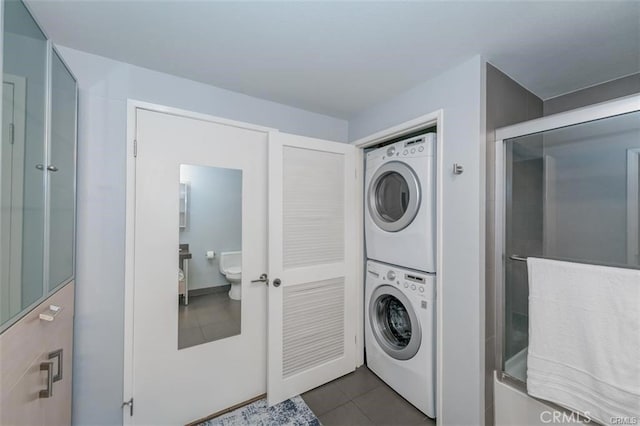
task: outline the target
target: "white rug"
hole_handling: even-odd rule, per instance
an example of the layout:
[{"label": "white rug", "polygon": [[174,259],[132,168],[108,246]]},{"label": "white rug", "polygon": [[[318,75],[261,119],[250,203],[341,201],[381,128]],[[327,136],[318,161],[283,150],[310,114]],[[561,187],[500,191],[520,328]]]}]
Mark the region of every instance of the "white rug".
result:
[{"label": "white rug", "polygon": [[321,424],[318,419],[299,395],[272,407],[268,407],[266,399],[259,400],[228,413],[202,423],[198,426],[286,426],[320,426]]}]

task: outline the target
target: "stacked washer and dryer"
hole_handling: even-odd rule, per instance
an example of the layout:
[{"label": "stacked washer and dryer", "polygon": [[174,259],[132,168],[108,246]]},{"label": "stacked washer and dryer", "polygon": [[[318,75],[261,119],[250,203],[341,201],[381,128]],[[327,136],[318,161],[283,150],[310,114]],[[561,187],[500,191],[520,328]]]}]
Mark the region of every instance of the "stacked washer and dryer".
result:
[{"label": "stacked washer and dryer", "polygon": [[436,133],[428,133],[391,144],[368,152],[366,156],[365,193],[365,237],[367,256],[365,292],[365,344],[368,367],[392,388],[429,417],[435,418],[436,368],[436,310],[435,265],[436,211],[435,207],[436,153]]}]

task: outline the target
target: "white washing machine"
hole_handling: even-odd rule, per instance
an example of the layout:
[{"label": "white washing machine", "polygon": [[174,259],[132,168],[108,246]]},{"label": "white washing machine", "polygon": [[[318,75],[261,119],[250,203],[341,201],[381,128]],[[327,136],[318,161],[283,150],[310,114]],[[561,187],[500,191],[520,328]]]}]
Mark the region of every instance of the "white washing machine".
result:
[{"label": "white washing machine", "polygon": [[436,366],[435,360],[436,330],[436,302],[435,275],[402,268],[373,261],[368,261],[367,266],[365,296],[365,342],[367,366],[386,383],[413,405],[430,417],[435,418]]},{"label": "white washing machine", "polygon": [[365,211],[365,235],[367,258],[427,272],[435,272],[435,248],[436,218],[435,205],[436,133],[429,133],[414,137],[370,151],[366,156],[365,191],[366,204]]}]

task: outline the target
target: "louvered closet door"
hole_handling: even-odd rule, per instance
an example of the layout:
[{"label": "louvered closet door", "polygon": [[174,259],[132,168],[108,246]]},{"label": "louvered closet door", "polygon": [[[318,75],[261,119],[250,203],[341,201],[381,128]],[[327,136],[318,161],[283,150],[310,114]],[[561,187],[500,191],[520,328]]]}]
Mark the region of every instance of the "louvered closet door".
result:
[{"label": "louvered closet door", "polygon": [[[357,309],[356,271],[358,267],[355,156],[356,149],[351,145],[273,132],[269,142],[269,273],[271,280],[268,293],[268,403],[272,405],[337,378],[355,369]],[[275,279],[279,279],[282,283],[277,287]]]}]

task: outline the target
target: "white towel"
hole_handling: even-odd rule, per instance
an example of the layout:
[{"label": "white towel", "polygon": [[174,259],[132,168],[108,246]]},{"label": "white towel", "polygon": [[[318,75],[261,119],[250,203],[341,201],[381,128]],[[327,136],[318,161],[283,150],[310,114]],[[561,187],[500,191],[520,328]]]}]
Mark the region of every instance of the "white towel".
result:
[{"label": "white towel", "polygon": [[528,258],[529,290],[529,343],[527,363],[527,390],[530,395],[556,403],[604,424],[622,424],[615,418],[640,419],[640,270],[597,266],[533,258]]}]

